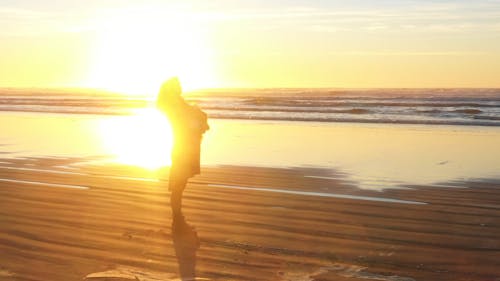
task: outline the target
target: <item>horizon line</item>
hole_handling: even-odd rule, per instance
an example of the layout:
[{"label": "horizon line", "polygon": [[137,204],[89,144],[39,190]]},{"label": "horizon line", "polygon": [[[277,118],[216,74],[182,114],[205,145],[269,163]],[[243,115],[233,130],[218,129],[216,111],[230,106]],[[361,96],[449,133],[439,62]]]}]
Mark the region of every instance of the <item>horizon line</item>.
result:
[{"label": "horizon line", "polygon": [[[354,87],[322,86],[321,87],[317,86],[286,87],[278,86],[267,86],[265,87],[212,87],[193,89],[185,90],[186,93],[205,91],[230,90],[264,90],[271,89],[294,90],[310,89],[323,90],[437,90],[441,89],[445,90],[458,89],[493,90],[500,89],[500,86],[466,87],[453,87],[449,86],[431,87]],[[119,94],[126,94],[119,91],[108,89],[93,87],[53,86],[0,86],[0,90],[26,90],[30,89],[39,90],[90,90],[98,92],[114,93]],[[139,95],[139,92],[135,93]]]}]

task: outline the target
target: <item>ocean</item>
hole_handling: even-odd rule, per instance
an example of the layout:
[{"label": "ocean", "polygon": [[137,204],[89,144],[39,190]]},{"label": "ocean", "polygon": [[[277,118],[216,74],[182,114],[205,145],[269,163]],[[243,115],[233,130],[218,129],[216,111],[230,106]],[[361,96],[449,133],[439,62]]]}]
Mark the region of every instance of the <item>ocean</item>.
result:
[{"label": "ocean", "polygon": [[[268,120],[326,122],[382,123],[417,124],[469,125],[478,126],[500,126],[500,89],[324,89],[221,89],[190,92],[185,95],[190,102],[195,103],[207,112],[210,118],[223,119]],[[138,109],[154,105],[154,96],[129,96],[89,90],[9,89],[0,89],[0,111],[8,112],[10,111],[91,114],[104,115],[131,115]]]},{"label": "ocean", "polygon": [[[299,89],[247,89],[243,90],[214,90],[185,93],[190,102],[197,104],[208,113],[210,129],[203,135],[201,166],[298,167],[313,167],[331,171],[331,177],[346,175],[343,179],[361,188],[377,190],[416,184],[448,184],[465,180],[498,179],[500,168],[500,89],[401,89],[379,90]],[[155,104],[155,96],[130,96],[85,90],[0,89],[0,159],[23,158],[77,158],[104,161],[153,169],[169,165],[171,140],[167,119],[161,114],[149,108]]]}]

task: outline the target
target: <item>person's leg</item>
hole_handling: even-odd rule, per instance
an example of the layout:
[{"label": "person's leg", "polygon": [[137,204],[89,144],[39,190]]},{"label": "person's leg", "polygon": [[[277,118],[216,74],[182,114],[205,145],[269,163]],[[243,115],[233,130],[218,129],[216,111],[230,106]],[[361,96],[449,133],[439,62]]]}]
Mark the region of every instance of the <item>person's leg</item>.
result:
[{"label": "person's leg", "polygon": [[187,178],[180,176],[174,174],[170,176],[169,183],[169,189],[171,193],[170,198],[170,202],[173,216],[177,216],[182,215],[182,210],[181,212],[182,204],[182,198],[183,192],[187,183]]}]

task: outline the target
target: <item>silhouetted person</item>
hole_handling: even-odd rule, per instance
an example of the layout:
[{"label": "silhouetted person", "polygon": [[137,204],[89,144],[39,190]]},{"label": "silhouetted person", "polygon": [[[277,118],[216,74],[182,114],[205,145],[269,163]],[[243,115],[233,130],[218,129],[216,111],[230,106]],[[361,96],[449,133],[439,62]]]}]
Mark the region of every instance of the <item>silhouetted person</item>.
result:
[{"label": "silhouetted person", "polygon": [[183,215],[173,216],[172,227],[172,236],[173,244],[179,267],[180,280],[196,280],[196,252],[200,246],[199,238],[198,238],[196,230],[186,222]]},{"label": "silhouetted person", "polygon": [[173,214],[175,216],[181,215],[182,199],[182,195],[188,180],[195,175],[200,173],[200,147],[203,133],[209,129],[207,122],[207,116],[202,110],[195,106],[189,105],[181,96],[182,90],[179,82],[177,78],[172,78],[164,83],[161,87],[158,97],[157,104],[158,108],[166,114],[170,122],[173,132],[173,146],[171,154],[171,165],[169,179],[169,189],[171,193],[170,201]]}]

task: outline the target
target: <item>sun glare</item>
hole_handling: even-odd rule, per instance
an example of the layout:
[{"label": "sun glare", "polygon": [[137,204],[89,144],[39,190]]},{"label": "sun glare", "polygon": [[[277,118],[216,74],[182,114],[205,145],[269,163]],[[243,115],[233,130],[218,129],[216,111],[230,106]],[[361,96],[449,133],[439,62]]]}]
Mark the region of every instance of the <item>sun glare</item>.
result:
[{"label": "sun glare", "polygon": [[151,169],[155,169],[164,166],[170,165],[170,153],[172,145],[172,137],[171,128],[167,118],[155,108],[148,108],[139,110],[133,116],[117,116],[102,120],[100,124],[100,133],[104,147],[107,151],[115,157],[117,162],[125,164],[138,166]]},{"label": "sun glare", "polygon": [[170,77],[179,76],[186,90],[214,86],[213,71],[210,62],[209,47],[202,32],[194,24],[190,24],[186,18],[176,14],[171,15],[154,11],[131,10],[116,13],[111,16],[107,16],[98,23],[98,34],[95,45],[92,65],[87,83],[90,86],[130,94],[151,94],[156,92],[161,82]]}]

